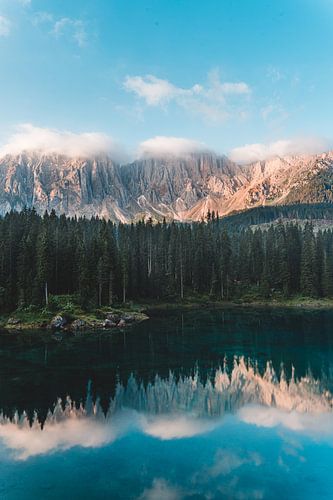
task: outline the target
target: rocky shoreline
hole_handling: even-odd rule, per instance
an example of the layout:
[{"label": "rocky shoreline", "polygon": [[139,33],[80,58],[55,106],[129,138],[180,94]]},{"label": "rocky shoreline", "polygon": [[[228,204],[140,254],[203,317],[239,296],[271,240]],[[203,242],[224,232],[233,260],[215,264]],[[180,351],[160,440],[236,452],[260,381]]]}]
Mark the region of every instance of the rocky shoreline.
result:
[{"label": "rocky shoreline", "polygon": [[52,332],[78,332],[101,331],[110,332],[127,328],[153,317],[160,316],[180,310],[185,311],[200,309],[228,309],[232,308],[261,309],[285,309],[314,311],[319,310],[333,310],[333,303],[332,299],[316,299],[297,297],[288,300],[248,301],[223,302],[204,300],[193,300],[169,303],[158,302],[142,305],[136,305],[135,309],[130,306],[126,308],[116,308],[108,310],[96,310],[91,312],[77,311],[73,314],[67,314],[62,312],[56,313],[44,312],[26,313],[18,310],[9,317],[2,317],[0,323],[0,330],[11,332],[15,331],[38,330]]},{"label": "rocky shoreline", "polygon": [[14,316],[9,318],[3,326],[4,330],[14,331],[31,330],[35,329],[42,330],[47,330],[53,332],[72,332],[100,330],[110,331],[114,330],[127,328],[145,320],[150,319],[148,315],[141,312],[130,312],[110,311],[105,313],[104,318],[91,318],[89,319],[80,317],[70,318],[63,314],[57,314],[49,321],[36,321],[35,323],[27,322]]}]

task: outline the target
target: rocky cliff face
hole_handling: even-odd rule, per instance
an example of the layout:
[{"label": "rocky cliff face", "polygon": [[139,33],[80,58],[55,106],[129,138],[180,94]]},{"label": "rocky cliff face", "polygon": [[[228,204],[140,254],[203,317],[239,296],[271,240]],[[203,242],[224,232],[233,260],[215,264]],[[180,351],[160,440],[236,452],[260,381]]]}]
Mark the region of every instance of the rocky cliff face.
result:
[{"label": "rocky cliff face", "polygon": [[25,207],[34,207],[41,213],[54,209],[58,214],[94,216],[96,215],[117,221],[128,222],[151,216],[155,219],[200,220],[210,209],[222,214],[259,205],[304,202],[333,201],[333,152],[320,155],[277,158],[241,167],[226,158],[206,153],[189,155],[185,158],[142,159],[129,164],[120,166],[105,156],[98,156],[92,159],[72,158],[57,155],[25,154],[0,158],[0,213],[4,214],[11,210],[21,210]]}]

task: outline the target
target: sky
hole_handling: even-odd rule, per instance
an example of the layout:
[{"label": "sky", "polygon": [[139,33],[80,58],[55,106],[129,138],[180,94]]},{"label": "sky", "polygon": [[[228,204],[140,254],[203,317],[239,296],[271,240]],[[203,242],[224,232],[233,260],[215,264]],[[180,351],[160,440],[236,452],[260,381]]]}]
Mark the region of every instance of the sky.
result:
[{"label": "sky", "polygon": [[0,146],[6,153],[27,145],[38,146],[52,145],[53,149],[81,150],[111,150],[120,156],[173,148],[177,152],[189,149],[206,148],[229,155],[240,162],[276,154],[322,151],[333,147],[333,56],[333,0],[15,0],[0,0]]}]

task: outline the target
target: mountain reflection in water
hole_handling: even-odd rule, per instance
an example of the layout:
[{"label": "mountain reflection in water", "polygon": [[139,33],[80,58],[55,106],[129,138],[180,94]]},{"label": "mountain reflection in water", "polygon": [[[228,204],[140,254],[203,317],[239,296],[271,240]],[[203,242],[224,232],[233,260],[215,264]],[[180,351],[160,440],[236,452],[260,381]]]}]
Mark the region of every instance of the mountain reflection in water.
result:
[{"label": "mountain reflection in water", "polygon": [[0,414],[0,435],[6,447],[16,452],[16,457],[20,459],[61,449],[67,449],[74,446],[97,447],[112,442],[131,428],[135,428],[147,434],[163,439],[181,438],[206,433],[221,424],[223,416],[231,412],[242,420],[254,424],[267,426],[282,425],[299,430],[315,430],[314,421],[320,422],[320,430],[333,431],[332,411],[333,401],[332,395],[323,382],[314,378],[311,374],[297,379],[294,372],[288,381],[282,368],[279,377],[269,361],[263,374],[250,362],[242,357],[234,360],[233,368],[229,375],[227,365],[216,370],[214,380],[201,381],[197,371],[193,376],[188,376],[176,378],[171,372],[167,379],[156,376],[154,381],[145,385],[137,382],[132,375],[126,385],[118,383],[114,397],[111,397],[109,407],[105,414],[98,400],[93,401],[89,383],[86,403],[78,405],[68,397],[65,402],[58,400],[53,409],[48,412],[45,421],[41,421],[36,412],[31,422],[24,411],[20,416],[17,411],[12,417]]},{"label": "mountain reflection in water", "polygon": [[312,313],[264,310],[232,310],[224,311],[175,312],[170,317],[153,319],[128,331],[102,335],[64,336],[62,343],[37,332],[0,336],[0,497],[9,500],[55,499],[65,498],[160,500],[292,498],[296,499],[333,498],[333,478],[331,472],[333,461],[333,357],[333,314],[327,311]]}]

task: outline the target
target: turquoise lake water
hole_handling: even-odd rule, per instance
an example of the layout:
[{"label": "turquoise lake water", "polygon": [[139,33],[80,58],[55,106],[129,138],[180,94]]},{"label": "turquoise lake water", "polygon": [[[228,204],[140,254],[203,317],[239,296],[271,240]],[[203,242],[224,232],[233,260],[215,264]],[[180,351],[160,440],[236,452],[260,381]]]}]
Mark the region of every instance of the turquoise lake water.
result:
[{"label": "turquoise lake water", "polygon": [[0,334],[0,499],[98,498],[159,500],[239,498],[298,499],[333,498],[333,313],[324,311],[310,312],[235,309],[227,311],[213,310],[169,314],[161,318],[154,318],[127,331],[109,334],[47,335],[37,333]]}]

